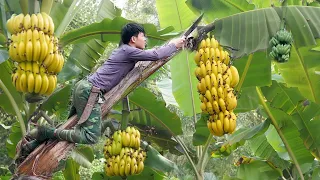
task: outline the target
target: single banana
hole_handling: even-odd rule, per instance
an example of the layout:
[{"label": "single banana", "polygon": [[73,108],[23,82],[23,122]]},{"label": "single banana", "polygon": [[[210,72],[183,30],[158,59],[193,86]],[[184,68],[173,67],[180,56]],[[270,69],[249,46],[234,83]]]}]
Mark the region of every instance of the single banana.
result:
[{"label": "single banana", "polygon": [[138,164],[138,166],[136,174],[138,174],[142,172],[144,168],[144,164],[143,161],[140,161]]},{"label": "single banana", "polygon": [[27,79],[28,77],[27,82],[28,82],[27,85],[28,91],[29,93],[33,93],[35,88],[35,78],[33,73],[29,73]]},{"label": "single banana", "polygon": [[115,176],[119,176],[120,172],[119,171],[119,167],[118,163],[114,163],[113,166],[113,172]]},{"label": "single banana", "polygon": [[206,74],[209,75],[212,73],[211,64],[211,63],[208,59],[206,62]]},{"label": "single banana", "polygon": [[18,33],[22,31],[23,30],[23,26],[24,14],[22,13],[14,17],[14,21],[13,25],[14,29],[14,33]]},{"label": "single banana", "polygon": [[230,133],[230,122],[228,117],[226,117],[224,118],[223,129],[225,133]]},{"label": "single banana", "polygon": [[27,30],[31,28],[31,17],[28,13],[25,17],[24,15],[23,26],[24,24],[24,29]]},{"label": "single banana", "polygon": [[217,89],[214,87],[212,87],[211,90],[211,94],[214,100],[217,101],[218,101],[219,95],[218,97]]},{"label": "single banana", "polygon": [[24,42],[25,41],[20,41],[18,48],[18,51],[19,57],[21,61],[25,61],[26,59],[26,53],[25,55],[26,51],[26,46]]},{"label": "single banana", "polygon": [[206,104],[206,108],[208,109],[206,109],[209,114],[213,114],[214,112],[213,110],[213,106],[209,100]]},{"label": "single banana", "polygon": [[225,101],[221,98],[220,97],[218,103],[220,108],[223,112],[226,111],[226,106]]},{"label": "single banana", "polygon": [[131,166],[130,173],[132,175],[134,175],[136,172],[135,166],[137,165],[137,162],[135,158],[132,158],[131,161],[130,168]]},{"label": "single banana", "polygon": [[41,76],[42,80],[42,83],[41,88],[39,93],[41,94],[45,94],[47,91],[49,87],[49,80],[47,75],[46,74],[42,74]]},{"label": "single banana", "polygon": [[211,43],[210,38],[207,38],[206,41],[206,47],[209,48],[211,47]]},{"label": "single banana", "polygon": [[221,120],[217,120],[216,122],[218,133],[217,132],[218,136],[222,136],[224,134],[223,127]]},{"label": "single banana", "polygon": [[54,71],[55,73],[59,73],[62,69],[64,64],[64,58],[61,53],[60,55],[59,53],[59,65],[57,67]]},{"label": "single banana", "polygon": [[36,29],[32,31],[32,43],[35,44],[38,40],[39,42],[40,37],[39,39],[39,31]]},{"label": "single banana", "polygon": [[49,16],[48,15],[49,25],[48,34],[53,35],[54,33],[54,24],[52,18]]},{"label": "single banana", "polygon": [[38,27],[38,19],[36,14],[32,14],[31,17],[31,30],[33,31],[37,29]]},{"label": "single banana", "polygon": [[210,50],[210,61],[211,63],[215,62],[215,49],[211,47]]},{"label": "single banana", "polygon": [[16,15],[17,14],[12,14],[11,18],[7,21],[6,26],[10,34],[14,34],[15,33],[14,30],[14,24],[13,26],[14,22],[14,18]]},{"label": "single banana", "polygon": [[54,53],[53,60],[52,58],[52,62],[47,68],[48,72],[53,73],[51,72],[55,72],[53,71],[58,67],[59,63],[59,59],[60,59],[59,53]]},{"label": "single banana", "polygon": [[34,45],[33,48],[33,61],[39,61],[41,50],[41,45],[39,40],[38,40],[32,45]]},{"label": "single banana", "polygon": [[44,33],[48,33],[48,31],[50,27],[49,21],[49,17],[45,12],[41,12],[41,14],[43,18],[44,26],[43,27],[43,31]]},{"label": "single banana", "polygon": [[232,86],[230,87],[235,87],[239,82],[239,74],[237,69],[233,66],[230,67],[230,68],[232,75],[232,80],[230,85]]},{"label": "single banana", "polygon": [[199,51],[197,51],[194,57],[194,59],[195,63],[199,66],[200,59],[200,55]]},{"label": "single banana", "polygon": [[204,77],[208,74],[207,73],[206,67],[204,63],[200,63],[201,75],[203,77]]},{"label": "single banana", "polygon": [[26,73],[22,73],[20,77],[20,84],[19,84],[22,91],[23,92],[27,92],[28,88],[27,90],[27,78]]},{"label": "single banana", "polygon": [[217,95],[218,93],[219,98],[223,98],[223,100],[225,96],[224,93],[223,86],[219,86],[217,90]]},{"label": "single banana", "polygon": [[45,37],[43,33],[43,31],[40,36],[40,48],[41,46],[40,50],[41,48],[39,60],[41,63],[44,59],[45,61],[46,56],[49,54],[48,51],[48,46],[46,42]]},{"label": "single banana", "polygon": [[38,31],[43,31],[44,27],[44,21],[42,16],[39,12],[37,15],[38,21]]},{"label": "single banana", "polygon": [[131,134],[130,137],[130,142],[129,146],[132,147],[134,147],[135,143],[135,138],[134,134]]},{"label": "single banana", "polygon": [[210,91],[208,90],[206,90],[205,96],[208,101],[211,102],[212,102],[212,95]]},{"label": "single banana", "polygon": [[40,74],[35,74],[35,83],[34,87],[35,85],[34,92],[35,93],[39,93],[41,89],[42,83],[42,78]]},{"label": "single banana", "polygon": [[202,102],[200,106],[200,107],[203,112],[207,112],[207,110],[206,103],[204,102]]},{"label": "single banana", "polygon": [[211,90],[212,84],[211,85],[211,80],[209,75],[206,75],[204,79],[205,79],[205,83],[206,89]]},{"label": "single banana", "polygon": [[27,61],[32,61],[33,57],[33,46],[32,41],[28,41],[26,45],[26,50],[25,54],[26,52],[26,57]]},{"label": "single banana", "polygon": [[221,112],[220,111],[219,105],[217,101],[213,101],[212,104],[212,106],[215,112],[217,113]]},{"label": "single banana", "polygon": [[204,49],[204,60],[205,62],[208,61],[210,62],[210,50],[208,47]]}]

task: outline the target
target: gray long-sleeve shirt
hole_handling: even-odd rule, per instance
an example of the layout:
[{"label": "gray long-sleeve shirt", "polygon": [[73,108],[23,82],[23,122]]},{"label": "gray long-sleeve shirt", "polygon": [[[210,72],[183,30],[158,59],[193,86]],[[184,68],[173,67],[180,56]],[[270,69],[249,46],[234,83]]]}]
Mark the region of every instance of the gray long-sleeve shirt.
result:
[{"label": "gray long-sleeve shirt", "polygon": [[114,50],[108,59],[101,67],[99,67],[97,71],[91,75],[88,79],[93,85],[101,89],[108,91],[112,89],[115,86],[126,76],[128,72],[134,68],[136,62],[141,61],[155,61],[169,56],[178,49],[172,44],[165,45],[158,48],[147,50],[142,50],[125,44]]}]

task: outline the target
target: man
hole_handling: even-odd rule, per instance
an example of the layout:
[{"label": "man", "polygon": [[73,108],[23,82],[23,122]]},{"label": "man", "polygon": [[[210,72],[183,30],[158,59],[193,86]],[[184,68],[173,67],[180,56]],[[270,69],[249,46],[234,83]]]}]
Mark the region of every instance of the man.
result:
[{"label": "man", "polygon": [[114,87],[126,76],[128,72],[134,68],[136,62],[141,61],[155,61],[169,56],[183,46],[185,42],[185,38],[179,38],[171,40],[169,43],[158,48],[148,50],[144,50],[146,44],[146,40],[144,28],[140,25],[135,23],[128,23],[122,28],[121,35],[121,41],[119,47],[113,51],[107,61],[94,73],[87,78],[76,83],[73,93],[73,102],[77,115],[80,119],[74,129],[68,130],[60,130],[53,128],[41,126],[31,131],[30,136],[36,139],[23,146],[23,149],[30,152],[36,147],[44,141],[50,139],[57,139],[63,141],[67,141],[75,143],[88,144],[95,144],[101,134],[101,106],[103,95]]}]

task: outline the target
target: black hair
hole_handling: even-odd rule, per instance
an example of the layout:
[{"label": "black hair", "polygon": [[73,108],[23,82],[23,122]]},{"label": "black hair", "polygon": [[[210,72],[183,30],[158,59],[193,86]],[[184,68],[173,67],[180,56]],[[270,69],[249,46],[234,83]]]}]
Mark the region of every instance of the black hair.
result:
[{"label": "black hair", "polygon": [[144,33],[145,35],[145,31],[143,27],[143,26],[139,25],[141,24],[133,23],[129,23],[124,26],[123,27],[121,31],[121,40],[119,45],[123,44],[127,44],[129,43],[132,36],[136,36],[137,37],[139,33]]}]

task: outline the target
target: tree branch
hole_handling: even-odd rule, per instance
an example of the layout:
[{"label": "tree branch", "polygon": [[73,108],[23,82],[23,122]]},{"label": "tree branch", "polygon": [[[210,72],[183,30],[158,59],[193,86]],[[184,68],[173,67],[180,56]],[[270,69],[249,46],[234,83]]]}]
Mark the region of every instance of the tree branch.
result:
[{"label": "tree branch", "polygon": [[[45,176],[50,177],[59,164],[59,160],[66,159],[69,151],[73,149],[75,143],[71,143],[64,141],[59,141],[53,140],[42,144],[29,155],[19,166],[16,173],[19,175],[22,174],[36,176]],[[155,61],[141,61],[137,63],[133,70],[131,70],[123,80],[116,86],[104,95],[106,102],[102,106],[102,117],[106,116],[111,109],[113,105],[127,95],[132,91],[142,82],[176,55],[179,51],[166,58],[161,60]],[[78,120],[77,116],[75,115],[68,119],[66,123],[59,127],[59,129],[69,129],[76,125]]]}]

